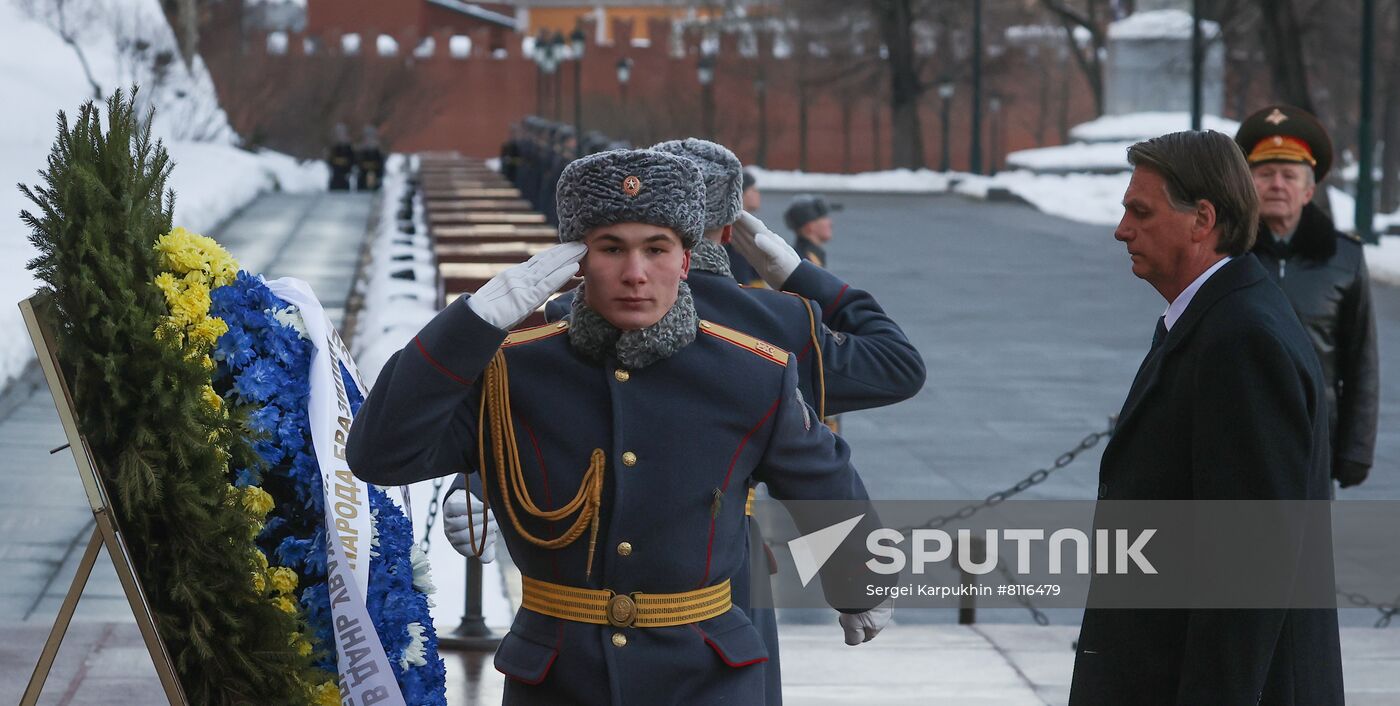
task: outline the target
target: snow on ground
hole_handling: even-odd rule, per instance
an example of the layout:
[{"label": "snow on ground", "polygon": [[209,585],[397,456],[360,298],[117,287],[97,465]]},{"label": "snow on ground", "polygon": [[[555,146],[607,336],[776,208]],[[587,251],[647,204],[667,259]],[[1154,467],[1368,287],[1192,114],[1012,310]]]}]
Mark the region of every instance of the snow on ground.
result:
[{"label": "snow on ground", "polygon": [[946,191],[949,183],[949,174],[923,169],[917,171],[904,169],[854,174],[834,174],[768,170],[758,167],[748,167],[754,176],[757,188],[784,191],[819,191],[926,193],[937,193]]},{"label": "snow on ground", "polygon": [[[1082,142],[1133,142],[1161,135],[1191,129],[1190,113],[1183,111],[1145,112],[1117,115],[1108,115],[1074,126],[1070,132],[1071,139]],[[1232,136],[1238,131],[1239,122],[1214,115],[1203,115],[1202,124],[1205,129],[1214,130]]]},{"label": "snow on ground", "polygon": [[1025,171],[1009,171],[990,176],[965,175],[953,190],[958,194],[986,199],[987,191],[992,188],[1004,189],[1020,197],[1042,212],[1086,223],[1112,226],[1118,223],[1122,215],[1121,200],[1130,178],[1128,173],[1106,174],[1037,174]]},{"label": "snow on ground", "polygon": [[[218,104],[207,72],[199,61],[189,73],[177,62],[161,87],[152,84],[149,56],[174,42],[154,0],[82,0],[67,7],[108,13],[85,23],[75,21],[86,58],[103,92],[140,81],[143,104],[157,106],[154,133],[164,140],[175,166],[169,186],[176,190],[176,223],[198,231],[211,229],[262,191],[275,188],[300,191],[323,188],[327,178],[323,164],[303,165],[290,157],[273,153],[251,153],[234,147],[235,136]],[[0,390],[34,357],[16,304],[38,286],[24,266],[35,254],[17,213],[30,207],[14,184],[39,184],[37,171],[42,169],[56,134],[56,115],[61,109],[71,117],[94,94],[77,56],[44,21],[21,10],[14,0],[0,0],[0,92],[7,100],[5,125],[0,134],[0,220],[7,225],[0,229]],[[148,45],[146,59],[116,50],[116,36],[144,38]]]},{"label": "snow on ground", "polygon": [[[357,287],[364,297],[351,350],[365,385],[372,386],[387,359],[405,346],[437,311],[436,271],[420,199],[415,202],[413,216],[416,234],[403,234],[398,231],[398,212],[406,185],[406,166],[411,163],[400,155],[392,155],[386,166],[378,228],[371,249],[371,261]],[[465,560],[447,541],[442,529],[443,518],[440,512],[431,531],[429,555],[435,587],[432,614],[439,634],[451,633],[461,622],[465,594]],[[508,601],[503,569],[506,552],[501,544],[496,562],[486,565],[483,577],[483,614],[492,628],[506,628],[514,612]],[[412,516],[416,538],[423,539],[433,493],[433,480],[410,485]],[[392,276],[407,270],[415,271],[415,280],[411,281]],[[446,492],[447,478],[439,492]]]},{"label": "snow on ground", "polygon": [[1015,151],[1007,155],[1007,166],[1016,169],[1027,169],[1049,173],[1078,172],[1110,172],[1127,171],[1129,167],[1126,157],[1127,149],[1137,141],[1136,140],[1119,142],[1073,143],[1065,145]]}]

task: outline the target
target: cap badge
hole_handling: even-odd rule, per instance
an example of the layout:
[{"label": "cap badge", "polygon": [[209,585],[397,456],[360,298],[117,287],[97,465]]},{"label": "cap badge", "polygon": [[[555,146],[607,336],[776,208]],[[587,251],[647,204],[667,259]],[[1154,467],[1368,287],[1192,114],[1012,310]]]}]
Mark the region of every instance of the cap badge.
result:
[{"label": "cap badge", "polygon": [[1284,115],[1277,107],[1264,119],[1269,123],[1276,126],[1288,120],[1288,116]]},{"label": "cap badge", "polygon": [[628,196],[636,196],[640,191],[642,187],[642,181],[636,176],[627,176],[622,182],[621,188],[623,193]]}]

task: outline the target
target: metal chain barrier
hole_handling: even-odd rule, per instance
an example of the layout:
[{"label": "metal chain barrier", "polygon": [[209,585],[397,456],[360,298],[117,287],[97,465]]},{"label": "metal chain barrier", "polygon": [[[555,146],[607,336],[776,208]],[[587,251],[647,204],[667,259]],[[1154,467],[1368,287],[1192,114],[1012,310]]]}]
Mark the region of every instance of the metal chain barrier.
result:
[{"label": "metal chain barrier", "polygon": [[1069,465],[1081,454],[1094,447],[1102,440],[1112,435],[1117,416],[1111,416],[1106,430],[1088,435],[1074,447],[1057,457],[1050,467],[1036,470],[1026,477],[1009,488],[992,493],[980,502],[967,504],[952,514],[934,516],[921,525],[902,528],[900,533],[906,533],[916,529],[940,529],[951,522],[965,520],[984,509],[998,505],[1008,499],[1048,479],[1051,474]]},{"label": "metal chain barrier", "polygon": [[[1028,596],[1018,592],[1014,596],[1021,605],[1030,612],[1032,618],[1035,623],[1041,626],[1048,626],[1050,622],[1048,618],[1042,611],[1035,607]],[[1002,574],[1007,582],[1012,585],[1020,585],[1020,583],[1014,576],[1003,561],[999,559],[997,566],[998,571]]]},{"label": "metal chain barrier", "polygon": [[1336,593],[1346,598],[1352,605],[1362,608],[1374,608],[1381,614],[1374,626],[1376,628],[1388,628],[1394,616],[1400,613],[1400,596],[1395,601],[1376,603],[1362,594],[1344,591],[1339,589]]},{"label": "metal chain barrier", "polygon": [[433,480],[433,492],[428,506],[424,537],[420,543],[420,548],[426,556],[430,547],[432,532],[438,513],[440,504],[439,501],[440,492],[443,485],[443,477],[439,477]]}]

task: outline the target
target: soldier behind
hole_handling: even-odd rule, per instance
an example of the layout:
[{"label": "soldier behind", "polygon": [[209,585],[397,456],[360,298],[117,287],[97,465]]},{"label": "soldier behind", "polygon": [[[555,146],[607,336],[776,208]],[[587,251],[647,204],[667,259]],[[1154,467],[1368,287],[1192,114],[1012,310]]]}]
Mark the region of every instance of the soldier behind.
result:
[{"label": "soldier behind", "polygon": [[510,124],[508,140],[502,144],[499,156],[499,172],[505,179],[513,184],[516,182],[518,163],[521,154],[520,141],[520,123],[514,122]]},{"label": "soldier behind", "polygon": [[351,174],[355,164],[355,152],[350,140],[348,129],[343,123],[336,123],[334,130],[334,141],[328,152],[327,161],[330,171],[329,190],[336,191],[344,191],[350,189]]},{"label": "soldier behind", "polygon": [[361,191],[378,191],[382,184],[385,158],[380,146],[376,130],[373,126],[365,125],[363,131],[363,141],[356,153],[357,167],[356,190]]},{"label": "soldier behind", "polygon": [[829,204],[822,196],[806,195],[798,195],[792,202],[784,214],[786,226],[796,234],[795,248],[801,258],[820,267],[827,267],[826,246],[833,237],[833,225],[829,214],[835,210],[840,210],[840,206]]},{"label": "soldier behind", "polygon": [[[745,499],[754,482],[765,482],[778,499],[848,500],[865,512],[857,538],[880,526],[843,442],[818,423],[798,393],[796,358],[756,339],[699,318],[684,280],[691,255],[703,232],[704,186],[695,164],[674,155],[642,150],[601,153],[570,164],[559,184],[561,244],[503,272],[471,296],[455,300],[386,364],[352,428],[347,448],[351,468],[370,483],[397,484],[465,471],[482,473],[489,502],[508,506],[500,532],[523,577],[523,605],[495,654],[495,667],[506,675],[505,704],[763,703],[766,650],[746,615],[731,604],[731,581],[745,564]],[[824,568],[821,582],[847,633],[869,641],[889,622],[890,603],[867,596],[867,587],[893,585],[894,578],[866,571],[869,552],[844,546]],[[586,281],[572,321],[506,334],[581,268]],[[478,436],[478,418],[492,433]]]},{"label": "soldier behind", "polygon": [[[732,243],[726,238],[721,242],[728,257],[733,277],[739,284],[752,287],[766,287],[767,285],[752,265],[740,254],[736,251]],[[743,211],[756,215],[761,205],[761,195],[757,187],[754,175],[745,168],[742,172],[742,205]]]},{"label": "soldier behind", "polygon": [[1332,476],[1344,489],[1365,481],[1372,463],[1377,431],[1379,382],[1376,325],[1371,303],[1370,281],[1360,240],[1337,231],[1328,215],[1311,202],[1317,185],[1326,177],[1332,160],[1332,144],[1324,128],[1310,113],[1290,106],[1280,105],[1261,109],[1243,122],[1235,138],[1248,160],[1260,201],[1261,222],[1253,251],[1271,278],[1283,289],[1313,342],[1327,381],[1332,452]]},{"label": "soldier behind", "polygon": [[[850,286],[832,274],[800,258],[784,240],[768,231],[758,219],[742,211],[743,169],[737,157],[723,146],[699,138],[664,142],[653,148],[693,160],[704,176],[706,201],[705,234],[692,253],[687,284],[694,297],[696,310],[702,318],[751,334],[797,354],[799,390],[820,414],[880,407],[910,398],[920,390],[927,376],[922,357],[869,293]],[[751,525],[752,570],[736,576],[735,597],[763,636],[769,652],[767,705],[781,704],[781,689],[777,621],[771,609],[753,609],[749,600],[751,575],[752,589],[767,597],[772,590],[767,578],[773,569],[756,523]],[[722,244],[733,235],[735,244],[751,255],[773,290],[738,287]],[[555,322],[579,307],[574,292],[568,292],[546,305],[546,319]],[[754,603],[772,605],[769,598]]]}]

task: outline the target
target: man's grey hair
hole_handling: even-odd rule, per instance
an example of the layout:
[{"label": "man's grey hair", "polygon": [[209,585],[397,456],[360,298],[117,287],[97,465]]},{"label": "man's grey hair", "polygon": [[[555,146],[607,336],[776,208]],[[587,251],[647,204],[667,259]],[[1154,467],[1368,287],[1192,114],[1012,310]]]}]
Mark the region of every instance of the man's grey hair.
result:
[{"label": "man's grey hair", "polygon": [[1148,168],[1162,176],[1165,182],[1168,199],[1174,209],[1183,212],[1194,211],[1201,200],[1209,201],[1215,208],[1219,240],[1215,251],[1232,256],[1244,255],[1252,247],[1257,233],[1259,202],[1249,166],[1239,148],[1231,138],[1214,131],[1184,131],[1165,135],[1137,143],[1128,149],[1128,161],[1135,168]]}]

